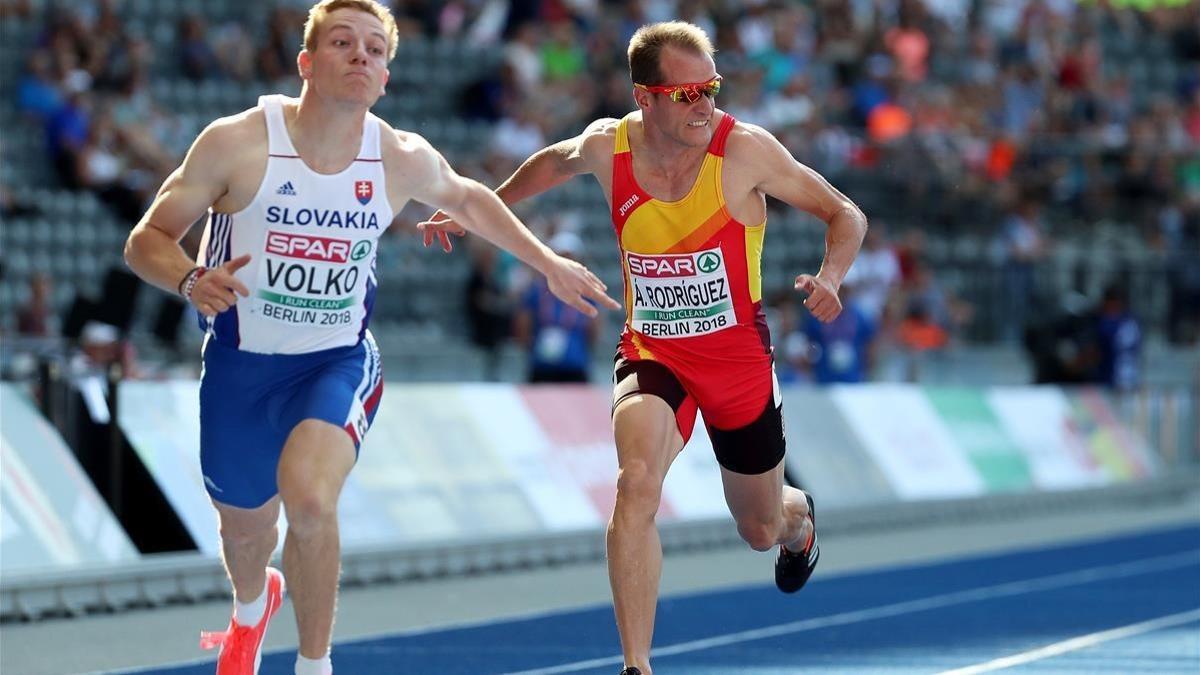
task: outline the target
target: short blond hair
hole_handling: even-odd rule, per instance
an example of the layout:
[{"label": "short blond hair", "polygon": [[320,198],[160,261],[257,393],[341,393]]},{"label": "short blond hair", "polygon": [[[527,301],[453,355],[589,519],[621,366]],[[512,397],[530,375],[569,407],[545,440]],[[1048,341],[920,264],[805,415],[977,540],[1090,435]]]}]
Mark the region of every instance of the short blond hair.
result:
[{"label": "short blond hair", "polygon": [[373,15],[382,22],[388,41],[388,61],[394,57],[398,46],[398,28],[390,9],[376,0],[323,0],[310,8],[304,28],[304,49],[312,53],[316,49],[319,29],[321,24],[329,14],[340,9],[353,9]]},{"label": "short blond hair", "polygon": [[712,56],[715,50],[708,36],[699,26],[683,21],[672,21],[649,24],[640,27],[631,38],[628,49],[628,59],[631,78],[634,83],[652,86],[664,84],[662,71],[660,65],[660,56],[663,49],[669,46],[700,54]]}]

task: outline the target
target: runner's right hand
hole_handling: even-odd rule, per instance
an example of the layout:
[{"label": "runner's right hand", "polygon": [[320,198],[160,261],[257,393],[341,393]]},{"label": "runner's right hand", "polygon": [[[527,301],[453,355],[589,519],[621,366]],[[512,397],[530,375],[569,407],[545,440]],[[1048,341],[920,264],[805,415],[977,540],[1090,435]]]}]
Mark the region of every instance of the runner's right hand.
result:
[{"label": "runner's right hand", "polygon": [[235,272],[249,263],[251,259],[251,254],[245,254],[229,261],[220,266],[207,269],[196,282],[189,299],[192,305],[205,316],[211,318],[233,306],[237,300],[237,295],[249,297],[249,289],[234,276]]},{"label": "runner's right hand", "polygon": [[425,247],[430,246],[436,234],[444,251],[448,253],[452,251],[453,247],[449,234],[453,234],[460,237],[464,236],[466,230],[440,209],[428,219],[417,224],[417,229],[423,232],[423,242]]},{"label": "runner's right hand", "polygon": [[549,288],[558,298],[590,317],[595,317],[598,313],[596,308],[584,299],[589,298],[610,309],[620,309],[621,305],[605,293],[607,287],[593,273],[580,263],[558,255],[554,255],[547,270],[546,276]]}]

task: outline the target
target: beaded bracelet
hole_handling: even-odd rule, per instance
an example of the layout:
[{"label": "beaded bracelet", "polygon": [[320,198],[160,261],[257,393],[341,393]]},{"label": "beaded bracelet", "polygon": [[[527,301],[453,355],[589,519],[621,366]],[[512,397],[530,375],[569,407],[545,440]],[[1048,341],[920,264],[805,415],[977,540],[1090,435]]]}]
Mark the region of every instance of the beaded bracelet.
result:
[{"label": "beaded bracelet", "polygon": [[185,299],[190,300],[192,292],[197,282],[206,272],[207,268],[201,266],[197,266],[189,270],[181,280],[178,285],[177,289],[180,295]]}]

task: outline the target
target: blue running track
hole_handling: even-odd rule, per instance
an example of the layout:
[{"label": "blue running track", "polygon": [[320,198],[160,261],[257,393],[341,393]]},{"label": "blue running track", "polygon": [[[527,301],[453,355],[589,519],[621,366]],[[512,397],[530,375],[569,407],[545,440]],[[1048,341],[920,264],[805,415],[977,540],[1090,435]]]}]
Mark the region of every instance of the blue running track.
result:
[{"label": "blue running track", "polygon": [[[770,585],[663,598],[658,614],[653,661],[656,675],[778,674],[791,673],[932,673],[957,670],[962,675],[1016,665],[1020,672],[1200,673],[1200,527],[1193,526],[1063,546],[826,577],[819,574],[796,596],[784,596]],[[336,644],[333,657],[337,673],[457,673],[477,675],[492,673],[576,673],[616,675],[621,666],[619,643],[609,605],[436,630],[402,633]],[[264,655],[260,675],[291,675],[295,650]],[[154,670],[175,675],[209,675],[215,671],[212,662]]]}]

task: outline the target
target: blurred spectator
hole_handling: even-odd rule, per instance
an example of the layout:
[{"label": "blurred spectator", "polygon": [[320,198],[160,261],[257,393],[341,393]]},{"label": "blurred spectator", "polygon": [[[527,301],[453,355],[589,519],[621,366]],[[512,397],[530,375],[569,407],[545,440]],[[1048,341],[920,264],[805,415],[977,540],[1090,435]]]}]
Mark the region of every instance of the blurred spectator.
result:
[{"label": "blurred spectator", "polygon": [[295,10],[284,7],[276,7],[270,14],[266,39],[258,51],[256,59],[259,77],[266,82],[272,83],[295,75],[296,67],[295,63],[296,49],[293,36],[302,30],[304,19],[303,14]]},{"label": "blurred spectator", "polygon": [[807,361],[812,370],[814,381],[821,384],[866,382],[875,361],[875,345],[878,332],[877,325],[862,308],[858,301],[857,288],[854,282],[848,279],[843,283],[839,294],[843,303],[843,312],[830,323],[822,323],[805,310],[803,320],[803,332],[808,341]]},{"label": "blurred spectator", "polygon": [[141,369],[138,363],[136,350],[132,343],[122,338],[118,329],[110,324],[97,321],[89,321],[82,329],[79,341],[80,352],[72,360],[72,370],[78,376],[85,378],[114,364],[120,365],[123,377],[133,379],[141,378]]},{"label": "blurred spectator", "polygon": [[57,333],[52,305],[53,299],[53,289],[50,277],[45,272],[37,272],[29,279],[29,300],[18,309],[17,314],[16,330],[18,335],[32,337],[49,337]]},{"label": "blurred spectator", "polygon": [[947,346],[949,338],[947,330],[934,319],[927,303],[921,299],[915,298],[910,300],[904,317],[897,328],[897,343],[906,351],[918,353],[940,350]]},{"label": "blurred spectator", "polygon": [[907,307],[906,318],[913,318],[912,307],[920,308],[919,318],[936,326],[945,334],[946,338],[942,343],[959,334],[961,330],[973,317],[974,307],[950,293],[938,282],[934,269],[926,262],[919,260],[914,265],[911,278],[904,284],[904,301]]},{"label": "blurred spectator", "polygon": [[1003,222],[998,237],[997,244],[1003,272],[1003,284],[1002,289],[1006,310],[1004,314],[1007,322],[1006,338],[1016,340],[1023,330],[1034,301],[1035,283],[1034,270],[1047,253],[1048,243],[1043,224],[1040,205],[1032,199],[1024,198],[1010,212]]},{"label": "blurred spectator", "polygon": [[900,280],[899,258],[887,241],[885,225],[879,221],[874,221],[869,228],[860,251],[843,283],[852,286],[856,304],[873,325],[881,325],[885,318],[885,309],[893,293],[898,287]]},{"label": "blurred spectator", "polygon": [[904,137],[911,131],[913,122],[912,117],[906,108],[901,105],[890,100],[884,100],[873,107],[867,117],[867,127],[870,137],[879,144],[886,144]]},{"label": "blurred spectator", "polygon": [[[589,317],[558,299],[549,289],[544,278],[537,276],[522,297],[516,313],[513,336],[527,350],[529,361],[528,382],[588,382],[593,349],[600,327],[599,319]],[[548,245],[558,254],[578,261],[583,248],[581,239],[574,232],[562,231],[550,238]]]},{"label": "blurred spectator", "polygon": [[255,54],[252,40],[245,27],[236,21],[227,21],[214,28],[211,32],[211,44],[222,73],[238,81],[249,81],[255,77]]},{"label": "blurred spectator", "polygon": [[1086,298],[1069,292],[1062,299],[1060,308],[1045,318],[1029,324],[1024,331],[1024,345],[1033,365],[1034,384],[1079,384],[1093,381],[1097,358],[1096,337],[1097,323],[1093,314],[1089,311]]},{"label": "blurred spectator", "polygon": [[772,337],[776,376],[781,385],[811,381],[811,369],[808,361],[809,351],[808,340],[803,331],[803,326],[798,318],[798,309],[793,290],[782,290],[764,303],[769,332]]},{"label": "blurred spectator", "polygon": [[95,193],[100,200],[110,207],[123,222],[132,225],[141,218],[144,204],[151,196],[144,180],[139,190],[139,174],[121,148],[111,116],[105,111],[95,117],[86,140],[75,152],[75,166],[73,184]]},{"label": "blurred spectator", "polygon": [[504,117],[495,127],[490,147],[493,154],[500,156],[513,163],[519,163],[546,145],[546,138],[541,118],[531,102],[515,102],[511,115]]},{"label": "blurred spectator", "polygon": [[1044,102],[1044,93],[1036,71],[1031,65],[1019,65],[1004,73],[1003,80],[1001,106],[1001,130],[1009,135],[1026,140],[1042,113]]},{"label": "blurred spectator", "polygon": [[1097,322],[1098,369],[1097,379],[1100,383],[1121,391],[1129,391],[1139,387],[1141,380],[1141,354],[1143,338],[1139,321],[1129,310],[1127,292],[1119,285],[1114,284],[1105,289],[1098,311]]},{"label": "blurred spectator", "polygon": [[852,82],[855,67],[863,46],[857,35],[850,0],[820,0],[817,12],[821,60],[832,65],[838,86],[849,86]]},{"label": "blurred spectator", "polygon": [[769,94],[779,91],[796,78],[806,73],[815,40],[811,30],[809,15],[802,6],[793,11],[785,12],[773,26],[771,43],[759,52],[750,54],[753,61],[764,73],[762,86],[765,92]]},{"label": "blurred spectator", "polygon": [[523,95],[533,94],[541,84],[544,70],[540,49],[541,37],[540,26],[532,21],[518,26],[512,38],[503,48],[504,63],[511,71],[514,77],[514,83],[519,89],[519,93]]},{"label": "blurred spectator", "polygon": [[547,80],[567,80],[582,75],[586,67],[586,56],[573,23],[563,20],[549,26],[549,40],[542,44],[541,49],[542,70]]},{"label": "blurred spectator", "polygon": [[40,120],[50,119],[64,105],[64,97],[53,77],[50,55],[42,50],[36,50],[28,56],[25,73],[21,77],[17,85],[16,102],[18,109]]},{"label": "blurred spectator", "polygon": [[892,62],[886,55],[875,53],[868,57],[864,63],[865,71],[853,87],[853,111],[860,127],[865,127],[871,113],[876,107],[890,99],[887,83],[892,71]]},{"label": "blurred spectator", "polygon": [[94,81],[96,90],[106,92],[119,89],[136,67],[146,65],[146,44],[132,39],[125,28],[125,21],[117,13],[115,0],[100,0],[97,4],[98,13],[82,38],[87,55],[87,69]]},{"label": "blurred spectator", "polygon": [[770,130],[777,132],[806,122],[814,113],[815,105],[809,93],[809,80],[803,75],[797,74],[781,89],[768,95],[762,109],[764,126]]},{"label": "blurred spectator", "polygon": [[924,81],[928,70],[928,61],[930,50],[930,41],[926,34],[917,24],[910,4],[907,11],[901,10],[898,25],[887,30],[884,36],[884,42],[898,66],[898,75],[907,82],[916,84]]},{"label": "blurred spectator", "polygon": [[200,81],[221,76],[220,62],[206,35],[207,28],[203,19],[196,15],[186,15],[179,21],[177,51],[180,61],[180,70],[185,77],[193,81]]},{"label": "blurred spectator", "polygon": [[47,148],[57,170],[58,175],[69,187],[78,188],[85,187],[78,182],[79,175],[77,169],[80,155],[88,141],[90,133],[90,124],[93,100],[86,92],[81,91],[72,93],[56,113],[47,120],[46,128]]},{"label": "blurred spectator", "polygon": [[[124,151],[162,178],[175,168],[177,156],[186,151],[191,139],[178,118],[164,111],[153,101],[148,85],[148,72],[140,67],[132,74],[120,91],[109,97],[109,113]],[[157,179],[149,182],[160,184],[161,180]]]},{"label": "blurred spectator", "polygon": [[471,342],[483,351],[485,356],[485,379],[494,380],[498,377],[499,350],[509,333],[511,313],[505,276],[497,263],[499,252],[494,246],[480,240],[470,239],[468,246],[471,258],[471,271],[466,287],[466,302]]}]

